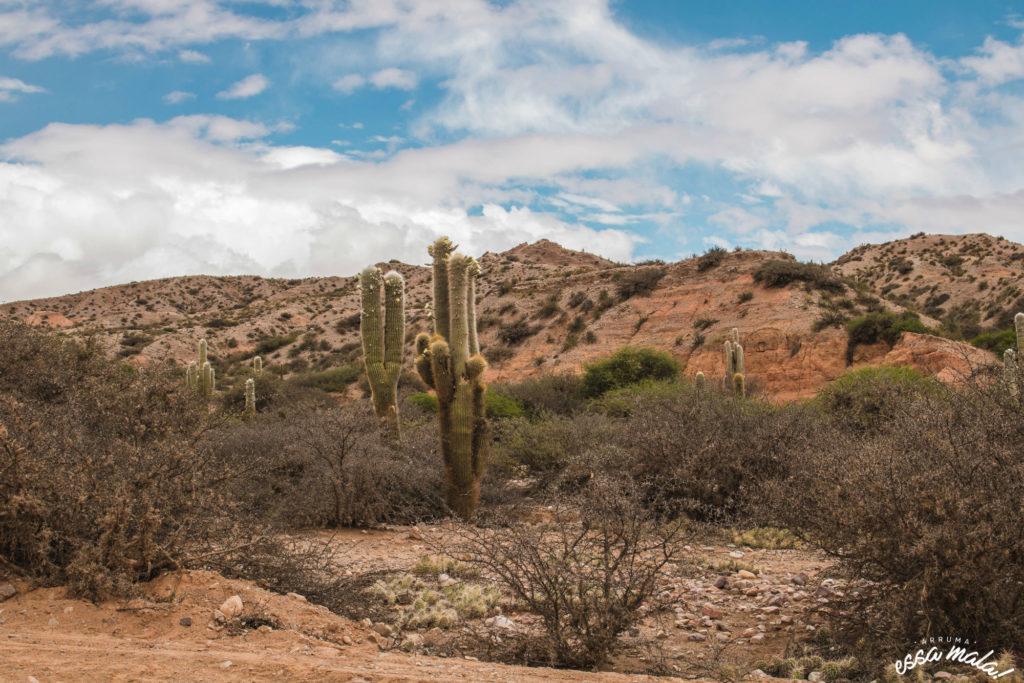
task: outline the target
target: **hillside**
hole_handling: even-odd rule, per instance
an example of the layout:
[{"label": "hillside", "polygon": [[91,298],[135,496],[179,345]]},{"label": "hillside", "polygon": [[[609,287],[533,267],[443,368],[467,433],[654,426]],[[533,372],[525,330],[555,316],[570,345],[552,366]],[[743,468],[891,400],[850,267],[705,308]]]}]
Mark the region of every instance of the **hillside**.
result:
[{"label": "hillside", "polygon": [[[1021,245],[970,234],[961,238],[934,236],[859,248],[837,260],[834,269],[855,279],[839,280],[820,267],[799,264],[788,254],[762,251],[718,252],[669,264],[619,265],[590,254],[568,250],[546,240],[479,258],[483,273],[477,290],[481,343],[490,362],[489,381],[510,382],[544,372],[578,371],[587,362],[625,345],[651,345],[672,352],[690,377],[700,370],[713,382],[724,374],[722,343],[734,326],[741,331],[751,389],[782,401],[806,396],[848,370],[844,321],[873,309],[901,310],[901,302],[918,308],[949,292],[942,313],[952,305],[1003,307],[1022,278],[1011,270]],[[198,339],[207,338],[222,387],[227,386],[256,352],[269,367],[287,376],[347,366],[358,370],[360,356],[356,276],[284,280],[247,276],[220,277],[194,276],[132,283],[53,298],[0,305],[0,314],[58,330],[77,338],[93,337],[111,352],[139,365],[193,360]],[[852,365],[905,363],[930,373],[962,368],[965,357],[984,363],[990,356],[975,348],[931,336],[907,334],[893,349],[882,343],[856,348]],[[407,338],[410,344],[416,332],[430,328],[425,308],[431,297],[429,268],[394,262],[380,265],[400,271],[407,279]],[[963,255],[958,275],[948,265],[938,265],[936,250]],[[899,258],[912,262],[912,270],[904,274],[891,270]],[[935,304],[925,309],[939,315]]]},{"label": "hillside", "polygon": [[1000,330],[1010,328],[1014,314],[1024,309],[1024,246],[985,234],[941,235],[919,233],[911,237],[878,245],[863,245],[840,257],[834,264],[838,273],[859,279],[890,301],[910,307],[927,316],[942,322],[943,328],[956,336],[970,338],[985,330]]}]

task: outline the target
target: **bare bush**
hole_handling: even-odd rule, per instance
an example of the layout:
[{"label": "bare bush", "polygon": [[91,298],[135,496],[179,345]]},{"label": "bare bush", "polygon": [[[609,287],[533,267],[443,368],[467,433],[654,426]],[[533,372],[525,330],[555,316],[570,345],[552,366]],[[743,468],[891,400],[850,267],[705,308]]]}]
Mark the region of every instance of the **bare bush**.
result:
[{"label": "bare bush", "polygon": [[577,512],[560,505],[552,513],[550,521],[535,525],[519,523],[500,529],[483,529],[467,526],[458,527],[461,544],[455,554],[464,561],[481,568],[485,575],[498,580],[522,606],[541,616],[545,635],[528,637],[518,644],[522,661],[576,667],[592,667],[603,663],[615,649],[621,634],[642,619],[641,606],[654,603],[658,577],[679,552],[678,525],[660,526],[637,504],[629,485],[605,479],[591,484],[583,492]]}]

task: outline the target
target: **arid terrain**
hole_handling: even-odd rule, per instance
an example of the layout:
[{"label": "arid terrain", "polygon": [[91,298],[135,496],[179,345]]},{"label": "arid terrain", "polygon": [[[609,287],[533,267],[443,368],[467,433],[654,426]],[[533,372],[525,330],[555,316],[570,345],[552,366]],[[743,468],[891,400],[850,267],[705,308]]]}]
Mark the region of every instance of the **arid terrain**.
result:
[{"label": "arid terrain", "polygon": [[[735,326],[744,342],[751,388],[779,401],[807,397],[854,366],[903,364],[950,379],[971,363],[986,363],[993,356],[963,344],[928,335],[909,334],[893,346],[883,343],[858,347],[848,363],[844,322],[876,305],[896,311],[912,305],[933,328],[947,315],[959,322],[974,311],[967,339],[984,327],[1006,328],[1014,312],[1024,306],[1024,268],[1019,267],[1024,246],[983,235],[945,236],[930,235],[854,249],[831,265],[848,279],[824,290],[800,281],[776,287],[756,281],[757,271],[770,261],[793,261],[788,254],[758,251],[723,252],[713,264],[693,258],[669,264],[622,265],[543,241],[482,257],[478,304],[481,344],[490,364],[487,380],[506,383],[542,373],[577,372],[587,362],[625,345],[651,346],[668,351],[683,364],[685,375],[723,376],[722,343]],[[59,330],[77,338],[94,337],[110,351],[138,365],[173,361],[183,365],[195,357],[196,341],[205,336],[219,377],[229,380],[254,353],[285,375],[347,366],[359,369],[357,277],[279,280],[250,276],[228,277],[195,276],[133,283],[54,298],[3,304],[0,315]],[[430,268],[394,262],[379,265],[403,273],[407,282],[407,340],[429,327]],[[957,254],[956,266],[940,263],[941,254]]]}]

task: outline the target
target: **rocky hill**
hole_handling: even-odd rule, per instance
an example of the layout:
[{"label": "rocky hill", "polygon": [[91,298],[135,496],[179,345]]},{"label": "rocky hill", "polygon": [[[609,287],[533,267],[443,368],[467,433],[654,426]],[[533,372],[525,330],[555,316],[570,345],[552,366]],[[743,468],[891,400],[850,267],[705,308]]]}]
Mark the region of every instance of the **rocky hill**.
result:
[{"label": "rocky hill", "polygon": [[970,339],[985,329],[1005,329],[1011,327],[1013,315],[1024,309],[1024,246],[1005,239],[984,234],[944,235],[920,233],[909,238],[876,245],[863,245],[847,253],[835,262],[835,271],[862,281],[890,301],[910,307],[942,323],[943,329],[954,335]]},{"label": "rocky hill", "polygon": [[[851,368],[869,364],[897,363],[951,376],[969,362],[989,362],[992,355],[964,344],[928,335],[907,334],[892,348],[883,342],[861,345],[848,354],[845,321],[869,311],[901,311],[905,304],[942,316],[954,305],[1024,309],[1012,294],[1020,295],[1022,246],[980,234],[960,237],[927,236],[855,249],[830,267],[799,263],[785,253],[759,251],[715,252],[674,263],[619,264],[543,240],[479,258],[483,272],[478,287],[478,315],[483,349],[490,362],[489,381],[511,382],[544,372],[579,371],[585,363],[625,345],[650,345],[668,351],[682,363],[689,377],[700,371],[713,382],[724,374],[723,342],[734,326],[741,332],[751,390],[782,400],[805,397]],[[269,368],[290,377],[350,367],[342,381],[356,382],[360,358],[357,280],[355,276],[285,280],[246,276],[220,277],[199,276],[137,282],[72,295],[0,305],[0,315],[54,328],[75,338],[91,337],[137,366],[171,361],[183,365],[195,357],[197,340],[207,338],[222,387],[234,381],[254,354],[261,354]],[[418,331],[429,329],[426,306],[431,297],[429,267],[393,262],[379,266],[398,270],[407,278],[408,363],[412,360],[411,340]]]}]

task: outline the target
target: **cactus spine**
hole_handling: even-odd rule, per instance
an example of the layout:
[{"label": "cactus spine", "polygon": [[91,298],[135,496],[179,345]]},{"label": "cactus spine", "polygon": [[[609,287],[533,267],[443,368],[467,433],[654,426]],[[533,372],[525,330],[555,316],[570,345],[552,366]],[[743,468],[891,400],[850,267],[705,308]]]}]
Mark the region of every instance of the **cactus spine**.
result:
[{"label": "cactus spine", "polygon": [[[375,267],[367,267],[359,278],[362,294],[361,333],[365,368],[370,387],[374,410],[380,425],[382,435],[388,442],[397,443],[400,439],[400,431],[397,401],[397,386],[401,370],[404,350],[405,324],[404,300],[405,286],[403,276],[394,270],[382,276],[380,269]],[[384,299],[383,314],[381,307],[381,296],[382,284]]]},{"label": "cactus spine", "polygon": [[252,422],[255,417],[255,384],[254,379],[250,378],[246,380],[245,387],[245,402],[244,419],[248,422]]},{"label": "cactus spine", "polygon": [[424,382],[434,390],[438,399],[438,414],[441,448],[446,480],[446,502],[450,509],[463,520],[472,517],[478,505],[480,484],[488,459],[490,444],[490,429],[486,417],[485,396],[486,386],[481,379],[487,364],[479,352],[475,313],[475,279],[479,273],[479,266],[473,259],[454,253],[455,247],[446,236],[437,240],[428,250],[433,259],[434,295],[434,335],[420,333],[416,339],[416,367]]}]

